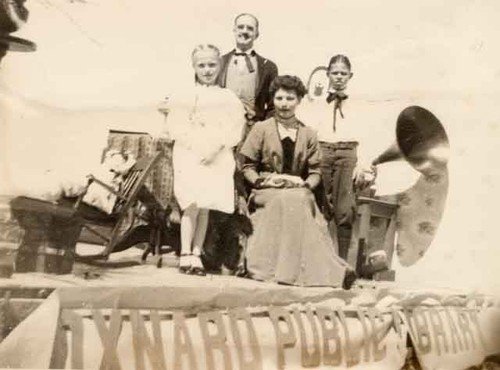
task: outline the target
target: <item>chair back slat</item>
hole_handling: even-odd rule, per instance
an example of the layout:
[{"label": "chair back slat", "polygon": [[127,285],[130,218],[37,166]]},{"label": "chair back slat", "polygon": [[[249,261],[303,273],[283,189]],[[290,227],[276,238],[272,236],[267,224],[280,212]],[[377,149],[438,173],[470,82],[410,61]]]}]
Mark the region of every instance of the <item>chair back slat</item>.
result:
[{"label": "chair back slat", "polygon": [[143,157],[137,160],[137,161],[134,165],[129,171],[125,180],[122,187],[121,194],[125,199],[133,188],[139,178],[142,178],[141,174],[147,169],[149,173],[149,168],[151,168],[151,161],[156,157]]},{"label": "chair back slat", "polygon": [[113,209],[113,213],[118,219],[110,237],[110,241],[107,246],[103,254],[108,255],[112,250],[119,234],[120,233],[121,225],[127,216],[129,209],[134,205],[137,200],[137,196],[146,179],[149,175],[151,171],[157,163],[160,157],[160,153],[158,152],[154,154],[154,155],[138,159],[127,175],[124,181],[123,186],[120,192],[120,196]]},{"label": "chair back slat", "polygon": [[127,177],[124,182],[122,189],[120,192],[124,198],[126,198],[138,179],[141,171],[133,170],[127,175]]},{"label": "chair back slat", "polygon": [[151,160],[158,155],[158,154],[154,156],[148,156],[140,158],[137,160],[133,167],[134,170],[138,170],[141,171],[145,170],[150,167],[151,163]]},{"label": "chair back slat", "polygon": [[139,188],[144,182],[145,178],[149,173],[152,168],[152,165],[156,162],[158,158],[158,154],[154,156],[144,157],[139,159],[129,171],[126,176],[122,184],[121,188],[119,192],[120,196],[115,205],[113,211],[114,214],[119,214],[126,203],[129,202],[131,197],[135,196]]}]

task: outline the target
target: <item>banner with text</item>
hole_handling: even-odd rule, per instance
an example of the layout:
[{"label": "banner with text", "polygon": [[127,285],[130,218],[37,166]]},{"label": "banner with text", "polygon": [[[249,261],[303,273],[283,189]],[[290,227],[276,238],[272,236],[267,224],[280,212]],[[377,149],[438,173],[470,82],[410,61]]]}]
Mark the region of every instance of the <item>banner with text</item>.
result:
[{"label": "banner with text", "polygon": [[[402,369],[413,349],[423,369],[443,368],[461,369],[480,364],[489,356],[500,352],[500,308],[485,299],[463,302],[439,302],[435,296],[431,299],[405,300],[386,296],[374,302],[356,303],[355,297],[301,299],[296,303],[289,303],[285,293],[280,302],[269,302],[268,297],[258,296],[252,305],[227,305],[226,297],[214,296],[205,302],[192,291],[182,295],[158,295],[158,288],[151,292],[137,287],[136,298],[122,291],[110,291],[104,296],[96,290],[96,300],[83,298],[91,296],[88,290],[78,298],[78,289],[57,292],[0,344],[0,367],[100,368],[129,369],[300,369],[304,368],[353,369]],[[34,333],[48,339],[44,341],[36,339]],[[30,355],[30,337],[35,344]],[[190,306],[186,294],[194,299]],[[239,300],[230,292],[234,302]]]}]

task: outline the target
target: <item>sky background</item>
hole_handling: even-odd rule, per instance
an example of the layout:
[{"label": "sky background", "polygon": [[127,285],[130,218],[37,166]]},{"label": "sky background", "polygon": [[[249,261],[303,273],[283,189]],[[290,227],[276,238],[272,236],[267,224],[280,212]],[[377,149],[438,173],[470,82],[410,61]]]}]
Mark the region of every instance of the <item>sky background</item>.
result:
[{"label": "sky background", "polygon": [[[346,53],[352,61],[354,76],[349,93],[365,101],[370,110],[374,140],[383,146],[391,139],[397,115],[406,105],[417,104],[428,108],[442,121],[449,135],[451,146],[449,199],[443,220],[434,243],[422,260],[410,268],[396,266],[398,280],[403,284],[464,287],[489,291],[500,290],[499,248],[496,215],[500,207],[499,137],[500,123],[497,106],[500,96],[500,53],[497,46],[500,29],[497,19],[500,2],[493,0],[376,1],[370,0],[293,2],[257,0],[251,2],[222,0],[172,2],[161,0],[32,0],[26,3],[31,13],[28,24],[16,35],[37,42],[38,50],[34,53],[10,53],[0,67],[1,176],[0,193],[42,192],[54,185],[54,179],[73,179],[84,173],[97,164],[109,127],[157,133],[165,122],[155,109],[159,101],[193,80],[189,54],[196,44],[210,42],[227,51],[233,47],[232,24],[234,16],[241,12],[253,12],[262,23],[255,50],[276,62],[281,73],[295,74],[306,80],[312,69],[327,62],[331,54]],[[418,175],[404,163],[381,170],[380,188],[390,193],[410,185]]]},{"label": "sky background", "polygon": [[346,53],[351,57],[356,77],[352,82],[351,90],[378,97],[435,95],[449,98],[453,95],[465,96],[498,92],[498,86],[491,83],[493,77],[498,78],[500,73],[500,56],[494,48],[498,29],[496,18],[498,6],[494,0],[428,1],[413,2],[389,0],[383,3],[372,0],[334,1],[312,1],[306,5],[300,2],[234,1],[219,0],[207,2],[187,0],[173,6],[169,1],[151,0],[141,2],[126,0],[32,0],[28,3],[31,14],[29,22],[18,34],[38,42],[37,55],[12,54],[3,64],[5,83],[24,96],[59,106],[75,108],[122,106],[126,107],[152,104],[192,76],[189,57],[194,44],[210,42],[227,51],[233,46],[232,23],[235,14],[246,11],[256,14],[261,22],[261,35],[256,44],[257,50],[277,63],[281,73],[294,73],[305,79],[316,65],[326,64],[332,53]]}]

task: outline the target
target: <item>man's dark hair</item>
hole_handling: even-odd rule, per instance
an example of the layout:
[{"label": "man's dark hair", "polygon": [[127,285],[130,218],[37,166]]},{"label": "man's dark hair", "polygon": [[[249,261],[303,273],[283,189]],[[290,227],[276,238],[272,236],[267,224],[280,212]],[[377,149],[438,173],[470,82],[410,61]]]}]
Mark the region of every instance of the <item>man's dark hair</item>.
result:
[{"label": "man's dark hair", "polygon": [[302,81],[298,77],[289,75],[284,75],[282,76],[277,76],[272,82],[270,86],[270,95],[274,98],[275,93],[280,89],[288,91],[294,91],[299,98],[303,98],[306,94],[307,90]]},{"label": "man's dark hair", "polygon": [[340,63],[344,64],[349,68],[347,69],[351,70],[351,63],[348,57],[344,55],[340,54],[333,56],[330,60],[328,66],[328,71],[332,65]]}]

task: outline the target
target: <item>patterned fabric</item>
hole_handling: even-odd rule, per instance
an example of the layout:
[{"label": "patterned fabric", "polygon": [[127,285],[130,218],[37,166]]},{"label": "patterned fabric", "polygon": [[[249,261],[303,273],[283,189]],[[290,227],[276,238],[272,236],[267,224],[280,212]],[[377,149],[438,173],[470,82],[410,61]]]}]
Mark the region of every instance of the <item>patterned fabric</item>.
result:
[{"label": "patterned fabric", "polygon": [[173,178],[172,157],[173,141],[165,138],[152,138],[148,133],[120,131],[111,130],[108,137],[108,149],[110,148],[132,153],[138,159],[142,157],[150,155],[157,151],[162,154],[157,166],[152,170],[150,175],[146,181],[147,186],[164,207],[169,205],[174,206],[176,202],[173,198]]}]

